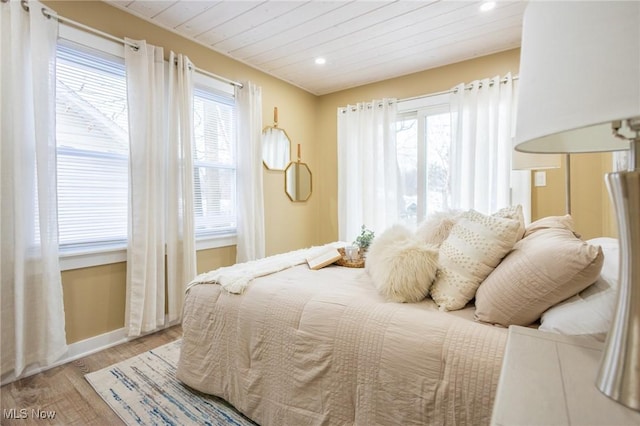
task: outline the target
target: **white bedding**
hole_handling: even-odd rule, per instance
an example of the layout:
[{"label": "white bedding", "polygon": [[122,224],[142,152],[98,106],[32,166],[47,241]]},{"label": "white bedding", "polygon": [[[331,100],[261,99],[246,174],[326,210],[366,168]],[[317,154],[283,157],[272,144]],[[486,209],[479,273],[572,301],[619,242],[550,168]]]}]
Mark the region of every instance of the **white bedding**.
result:
[{"label": "white bedding", "polygon": [[214,284],[193,285],[187,293],[184,308],[182,349],[177,372],[178,378],[191,387],[223,398],[261,425],[361,425],[460,424],[481,425],[489,422],[506,340],[506,330],[472,321],[473,307],[455,312],[440,312],[430,299],[411,304],[385,302],[376,292],[365,270],[331,266],[315,272],[301,265],[271,275],[257,278],[250,283],[242,295],[231,294]]},{"label": "white bedding", "polygon": [[345,243],[337,242],[323,246],[301,249],[256,260],[219,268],[199,275],[187,285],[187,292],[193,285],[204,284],[217,284],[230,293],[241,294],[254,279],[272,274],[305,263],[308,258],[312,258],[325,251],[327,246],[337,248],[344,247]]}]

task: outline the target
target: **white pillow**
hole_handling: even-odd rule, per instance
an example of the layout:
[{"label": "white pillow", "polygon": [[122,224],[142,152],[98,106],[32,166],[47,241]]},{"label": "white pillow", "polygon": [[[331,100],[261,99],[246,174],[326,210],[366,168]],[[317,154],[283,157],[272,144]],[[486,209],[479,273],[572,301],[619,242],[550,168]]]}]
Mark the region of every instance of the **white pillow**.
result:
[{"label": "white pillow", "polygon": [[455,310],[463,308],[474,296],[479,285],[495,268],[506,254],[511,250],[521,235],[521,226],[519,220],[494,216],[487,216],[471,209],[463,214],[453,227],[449,235],[440,247],[439,268],[436,278],[430,292],[433,299],[439,306],[441,310]]},{"label": "white pillow", "polygon": [[436,274],[438,266],[438,252],[436,246],[426,244],[418,239],[410,230],[401,225],[394,225],[377,237],[369,248],[365,264],[365,270],[369,273],[378,292],[388,300],[395,302],[418,302],[427,296]]},{"label": "white pillow", "polygon": [[604,341],[614,315],[617,297],[619,266],[619,244],[617,239],[603,237],[587,240],[590,245],[601,246],[604,256],[604,263],[599,277],[596,282],[578,294],[552,307],[542,314],[540,330],[569,335],[588,335],[599,340]]}]

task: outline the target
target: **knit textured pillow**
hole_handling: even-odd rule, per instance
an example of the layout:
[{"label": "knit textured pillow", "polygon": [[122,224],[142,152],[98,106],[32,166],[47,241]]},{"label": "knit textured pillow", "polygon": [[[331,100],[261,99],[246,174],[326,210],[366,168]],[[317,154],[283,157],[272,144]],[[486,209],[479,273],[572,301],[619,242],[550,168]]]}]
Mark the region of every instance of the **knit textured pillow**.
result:
[{"label": "knit textured pillow", "polygon": [[463,214],[453,227],[449,235],[440,247],[439,266],[435,281],[430,290],[431,297],[437,303],[441,310],[457,310],[463,308],[475,295],[477,289],[481,283],[494,269],[511,249],[520,237],[521,227],[519,220],[494,216],[487,216],[471,209]]}]

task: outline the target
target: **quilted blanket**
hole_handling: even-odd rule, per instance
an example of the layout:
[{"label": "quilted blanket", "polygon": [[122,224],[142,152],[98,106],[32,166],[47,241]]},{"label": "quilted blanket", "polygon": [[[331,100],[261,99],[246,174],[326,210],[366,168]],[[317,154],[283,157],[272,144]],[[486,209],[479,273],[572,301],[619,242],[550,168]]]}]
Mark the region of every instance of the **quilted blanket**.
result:
[{"label": "quilted blanket", "polygon": [[255,278],[241,295],[229,293],[216,284],[193,285],[186,295],[183,320],[183,343],[177,373],[177,378],[194,389],[222,397],[260,425],[452,425],[457,424],[480,425],[489,423],[507,335],[506,330],[472,321],[473,307],[454,312],[440,312],[429,298],[419,303],[405,304],[387,302],[378,295],[365,270],[333,266],[312,272],[307,265],[299,265],[271,275]]}]

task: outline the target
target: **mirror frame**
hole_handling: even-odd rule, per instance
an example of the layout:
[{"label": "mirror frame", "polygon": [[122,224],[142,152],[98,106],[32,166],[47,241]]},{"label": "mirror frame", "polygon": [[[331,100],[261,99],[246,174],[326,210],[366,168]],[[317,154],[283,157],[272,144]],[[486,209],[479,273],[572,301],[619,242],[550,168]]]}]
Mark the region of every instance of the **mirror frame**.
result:
[{"label": "mirror frame", "polygon": [[[310,169],[306,163],[299,161],[295,161],[288,164],[284,171],[284,189],[286,194],[292,202],[304,202],[308,201],[311,196],[313,192],[313,180],[312,173]],[[295,194],[290,194],[288,190],[289,174],[289,169],[295,166],[300,167],[304,166],[309,174],[309,189],[308,194],[305,199],[301,198],[299,200]]]},{"label": "mirror frame", "polygon": [[[264,166],[267,170],[278,171],[284,171],[291,160],[292,143],[290,138],[285,130],[281,128],[277,126],[267,126],[263,128],[261,136],[262,136],[261,142],[263,149],[262,160]],[[281,168],[273,167],[270,166],[265,159],[264,141],[264,137],[265,133],[269,129],[282,131],[288,142],[289,147],[288,151],[289,155],[287,160]]]}]

